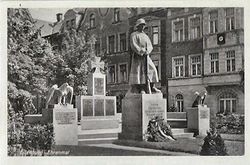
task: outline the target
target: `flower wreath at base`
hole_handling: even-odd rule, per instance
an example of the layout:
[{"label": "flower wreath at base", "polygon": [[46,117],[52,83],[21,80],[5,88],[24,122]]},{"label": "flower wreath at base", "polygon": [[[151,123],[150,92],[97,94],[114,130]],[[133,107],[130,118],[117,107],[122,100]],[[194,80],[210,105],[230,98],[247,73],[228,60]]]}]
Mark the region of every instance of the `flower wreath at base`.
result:
[{"label": "flower wreath at base", "polygon": [[147,141],[154,142],[163,142],[171,140],[174,141],[177,139],[173,136],[170,125],[163,119],[157,116],[150,120],[148,124],[147,129],[145,136],[145,140]]}]

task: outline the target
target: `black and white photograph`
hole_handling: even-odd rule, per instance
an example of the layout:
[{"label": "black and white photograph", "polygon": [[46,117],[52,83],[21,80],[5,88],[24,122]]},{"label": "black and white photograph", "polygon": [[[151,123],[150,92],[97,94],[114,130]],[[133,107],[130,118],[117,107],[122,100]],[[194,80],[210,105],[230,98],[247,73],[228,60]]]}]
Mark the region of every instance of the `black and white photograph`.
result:
[{"label": "black and white photograph", "polygon": [[4,85],[6,90],[6,134],[6,158],[62,157],[111,156],[131,156],[139,159],[143,156],[151,156],[155,159],[160,158],[167,162],[168,156],[186,156],[191,158],[206,157],[222,158],[231,156],[245,158],[247,150],[245,141],[247,118],[245,111],[245,51],[244,6],[226,5],[225,7],[211,6],[185,7],[181,6],[146,7],[123,5],[104,7],[81,6],[49,7],[49,0],[47,6],[34,5],[6,7],[6,42],[6,68],[7,80]]}]

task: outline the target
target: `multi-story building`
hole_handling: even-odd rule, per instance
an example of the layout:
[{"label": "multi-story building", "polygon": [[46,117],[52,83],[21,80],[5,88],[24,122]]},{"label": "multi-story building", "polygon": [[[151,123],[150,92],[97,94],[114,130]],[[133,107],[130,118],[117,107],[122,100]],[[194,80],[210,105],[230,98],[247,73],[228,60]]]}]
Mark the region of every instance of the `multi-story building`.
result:
[{"label": "multi-story building", "polygon": [[207,103],[213,111],[215,113],[244,113],[244,90],[242,82],[243,81],[244,65],[244,37],[243,8],[203,8],[203,25],[204,69],[204,74],[203,83],[206,88],[208,92],[208,96]]},{"label": "multi-story building", "polygon": [[63,21],[62,17],[62,13],[57,13],[56,16],[57,21],[55,22],[50,22],[42,20],[36,19],[35,21],[35,25],[39,30],[40,28],[40,36],[47,40],[51,45],[52,46],[52,50],[61,50],[61,42],[62,42],[61,29]]},{"label": "multi-story building", "polygon": [[65,13],[62,29],[75,27],[78,29],[86,30],[96,38],[95,45],[96,56],[103,56],[108,64],[107,73],[107,90],[111,95],[124,96],[129,87],[128,80],[130,60],[130,53],[129,36],[134,30],[135,21],[139,18],[144,18],[147,23],[145,30],[152,42],[154,48],[151,57],[159,73],[160,81],[157,85],[162,91],[165,98],[168,98],[168,110],[172,107],[178,112],[185,112],[192,104],[195,98],[195,91],[201,94],[208,93],[205,103],[211,108],[211,115],[220,112],[229,112],[244,113],[244,88],[242,88],[244,65],[244,45],[243,8],[86,8],[84,9],[70,9]]},{"label": "multi-story building", "polygon": [[187,107],[191,107],[192,103],[195,98],[194,92],[204,93],[205,89],[203,82],[203,44],[202,31],[203,27],[202,20],[203,22],[202,9],[200,8],[169,8],[167,13],[166,22],[166,27],[165,44],[166,50],[163,55],[165,58],[166,71],[165,69],[166,76],[165,81],[167,81],[168,91],[168,108],[172,108],[175,107],[177,112],[182,112],[186,111]]},{"label": "multi-story building", "polygon": [[244,113],[244,89],[242,86],[244,66],[244,41],[243,12],[243,8],[170,8],[168,11],[168,15],[166,21],[166,50],[165,54],[166,58],[166,70],[168,82],[168,107],[175,106],[178,112],[186,111],[188,107],[191,107],[195,97],[194,93],[198,91],[201,95],[206,92],[208,93],[205,103],[211,108],[211,115],[218,113]]},{"label": "multi-story building", "polygon": [[87,30],[90,35],[94,35],[96,40],[95,43],[95,47],[96,55],[104,57],[108,64],[107,69],[107,90],[109,94],[117,96],[121,94],[125,94],[128,89],[128,75],[129,63],[130,57],[128,52],[129,42],[128,43],[129,37],[129,27],[128,18],[132,15],[132,11],[127,8],[87,8],[83,19],[81,25],[81,30]]}]

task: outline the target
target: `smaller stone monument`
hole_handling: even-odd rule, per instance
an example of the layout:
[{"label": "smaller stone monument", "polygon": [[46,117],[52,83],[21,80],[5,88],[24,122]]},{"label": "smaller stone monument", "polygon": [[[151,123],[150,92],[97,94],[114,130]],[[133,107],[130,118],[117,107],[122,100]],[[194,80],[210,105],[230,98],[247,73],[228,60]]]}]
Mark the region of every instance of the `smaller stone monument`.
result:
[{"label": "smaller stone monument", "polygon": [[[46,103],[45,108],[42,109],[42,114],[31,114],[25,115],[24,119],[25,123],[29,123],[31,124],[38,123],[43,124],[52,123],[53,121],[53,109],[55,105],[65,105],[69,104],[69,106],[72,102],[73,94],[73,87],[69,86],[69,84],[67,83],[63,83],[59,88],[57,84],[56,84],[51,87],[48,92],[46,99]],[[69,95],[70,93],[70,97],[68,97]]]},{"label": "smaller stone monument", "polygon": [[207,132],[210,128],[210,108],[208,108],[206,104],[205,106],[204,103],[207,93],[205,92],[203,96],[200,96],[198,92],[195,92],[196,96],[197,95],[192,107],[188,108],[187,111],[187,123],[188,129],[193,131],[196,132],[197,132],[197,134],[202,136],[206,136]]},{"label": "smaller stone monument", "polygon": [[88,92],[88,95],[86,96],[81,95],[76,97],[76,106],[78,110],[78,115],[80,115],[81,127],[82,131],[83,130],[106,129],[117,128],[119,127],[119,123],[118,119],[116,115],[116,97],[114,96],[106,96],[106,81],[105,77],[107,77],[101,71],[101,69],[104,69],[104,62],[100,62],[100,57],[93,57],[89,65],[92,71],[92,73],[88,75],[88,84],[87,88]]},{"label": "smaller stone monument", "polygon": [[78,137],[77,126],[78,128],[77,121],[77,109],[72,107],[74,106],[72,105],[60,105],[56,104],[55,106],[54,104],[53,115],[53,123],[55,139],[55,144],[58,145],[78,145]]}]

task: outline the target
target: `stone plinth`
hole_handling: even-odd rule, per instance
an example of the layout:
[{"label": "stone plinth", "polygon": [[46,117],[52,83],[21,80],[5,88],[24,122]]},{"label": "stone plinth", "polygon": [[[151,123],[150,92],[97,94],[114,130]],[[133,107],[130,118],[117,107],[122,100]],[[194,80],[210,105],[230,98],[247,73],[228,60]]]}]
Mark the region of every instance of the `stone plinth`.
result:
[{"label": "stone plinth", "polygon": [[166,108],[166,99],[163,99],[162,94],[133,94],[126,96],[122,101],[122,132],[119,138],[125,139],[138,140],[143,140],[144,138],[144,134],[146,133],[149,120],[157,116],[161,117],[166,121],[167,117]]},{"label": "stone plinth", "polygon": [[204,136],[206,136],[206,132],[209,130],[210,126],[210,108],[208,108],[205,104],[204,106],[200,105],[198,105],[198,107],[193,108],[189,108],[187,111],[187,123],[188,129],[192,130],[197,131],[199,135]]},{"label": "stone plinth", "polygon": [[81,127],[83,130],[92,129],[101,129],[118,128],[119,124],[119,121],[117,116],[116,115],[116,97],[114,96],[77,96],[76,101],[77,99],[76,106],[79,112],[77,113],[81,115],[80,119],[81,121]]},{"label": "stone plinth", "polygon": [[106,78],[105,74],[103,74],[100,72],[95,72],[91,74],[88,77],[88,87],[87,89],[88,95],[94,96],[95,95],[105,96],[106,94],[106,81],[105,76]]},{"label": "stone plinth", "polygon": [[53,111],[53,123],[55,139],[55,144],[58,145],[78,145],[77,122],[77,112],[76,108],[73,108],[73,105],[66,105],[68,106],[60,105],[55,105]]}]

